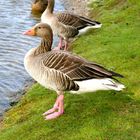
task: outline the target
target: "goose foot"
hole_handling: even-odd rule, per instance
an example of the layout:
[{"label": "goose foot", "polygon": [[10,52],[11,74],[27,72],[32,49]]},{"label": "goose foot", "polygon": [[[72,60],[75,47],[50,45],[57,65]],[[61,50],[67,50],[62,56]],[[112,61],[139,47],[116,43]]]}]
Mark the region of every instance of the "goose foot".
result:
[{"label": "goose foot", "polygon": [[59,95],[58,98],[57,98],[53,108],[48,110],[48,111],[43,114],[45,118],[45,120],[49,120],[54,119],[60,116],[64,113],[64,95]]}]

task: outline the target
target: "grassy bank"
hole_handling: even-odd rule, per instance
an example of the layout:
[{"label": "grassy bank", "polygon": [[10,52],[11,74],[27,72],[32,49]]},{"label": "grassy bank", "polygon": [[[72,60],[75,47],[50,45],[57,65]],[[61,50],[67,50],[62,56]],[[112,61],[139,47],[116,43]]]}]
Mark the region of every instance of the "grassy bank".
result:
[{"label": "grassy bank", "polygon": [[140,139],[140,87],[139,89],[140,80],[139,76],[140,72],[140,34],[139,30],[140,26],[140,2],[135,0],[106,0],[94,3],[91,3],[90,7],[93,8],[91,15],[103,23],[102,28],[94,31],[92,31],[76,40],[73,44],[73,51],[89,60],[95,61],[110,69],[123,74],[125,78],[119,80],[128,87],[122,92],[106,91],[101,91],[93,93],[78,95],[74,95],[67,93],[65,95],[65,114],[61,117],[55,120],[49,121],[45,121],[41,114],[53,106],[56,96],[55,92],[45,89],[36,83],[22,99],[19,103],[6,113],[4,121],[0,130],[0,140],[72,140],[136,140]]}]

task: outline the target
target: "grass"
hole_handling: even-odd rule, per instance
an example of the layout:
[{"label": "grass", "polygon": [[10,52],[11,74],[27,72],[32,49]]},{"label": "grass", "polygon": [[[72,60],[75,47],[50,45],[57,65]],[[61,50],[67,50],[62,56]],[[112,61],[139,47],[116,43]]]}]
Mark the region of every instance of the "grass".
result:
[{"label": "grass", "polygon": [[56,97],[55,92],[46,89],[37,84],[33,85],[26,95],[22,99],[19,103],[6,113],[0,132],[0,140],[76,140],[136,140],[140,139],[140,87],[139,89],[140,80],[139,76],[140,72],[140,35],[139,31],[140,23],[140,2],[135,0],[97,0],[97,1],[88,5],[92,8],[91,17],[94,17],[103,23],[102,28],[88,33],[86,35],[79,38],[72,44],[74,52],[88,59],[99,63],[108,68],[124,75],[125,79],[120,79],[121,82],[125,84],[127,88],[123,92],[107,91],[100,91],[93,93],[79,95],[75,95],[67,93],[65,95],[65,114],[61,117],[55,120],[49,121],[45,121],[41,114],[46,110],[52,107]]}]

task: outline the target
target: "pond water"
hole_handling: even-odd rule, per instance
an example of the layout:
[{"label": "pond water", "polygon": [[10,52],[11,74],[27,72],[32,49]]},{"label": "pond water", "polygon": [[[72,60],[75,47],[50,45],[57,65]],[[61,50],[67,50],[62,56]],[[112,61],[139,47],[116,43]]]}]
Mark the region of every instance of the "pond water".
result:
[{"label": "pond water", "polygon": [[[39,38],[34,38],[26,36],[25,37],[22,33],[40,21],[40,17],[36,17],[31,14],[31,6],[32,0],[1,0],[0,3],[0,115],[2,115],[4,111],[5,111],[11,107],[11,103],[14,102],[21,97],[25,88],[33,82],[32,78],[28,75],[24,68],[23,62],[26,52],[33,47],[35,47],[39,44],[40,40]],[[62,10],[64,9],[62,3],[59,2],[59,0],[56,0],[55,10]],[[55,44],[57,42],[56,38],[55,40]]]}]

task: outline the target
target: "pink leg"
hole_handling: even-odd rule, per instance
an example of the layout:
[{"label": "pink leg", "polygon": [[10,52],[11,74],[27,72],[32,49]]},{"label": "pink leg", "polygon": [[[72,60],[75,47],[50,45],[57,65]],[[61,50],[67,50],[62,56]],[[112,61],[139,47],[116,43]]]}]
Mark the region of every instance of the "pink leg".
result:
[{"label": "pink leg", "polygon": [[54,119],[58,117],[64,113],[64,95],[59,95],[54,105],[54,107],[43,114],[45,116],[45,120],[49,120]]},{"label": "pink leg", "polygon": [[61,50],[62,46],[62,43],[63,39],[64,38],[60,37],[58,46],[53,49],[54,50]]},{"label": "pink leg", "polygon": [[65,40],[65,46],[64,50],[66,51],[68,48],[68,42],[69,41]]},{"label": "pink leg", "polygon": [[44,113],[43,114],[44,116],[52,113],[56,111],[56,109],[57,111],[59,106],[58,102],[59,96],[58,97],[56,100],[55,104],[54,104],[53,108],[50,109]]}]

